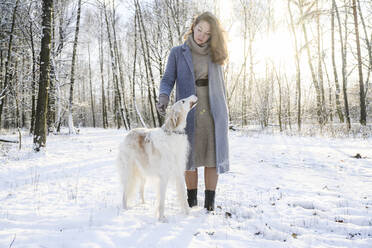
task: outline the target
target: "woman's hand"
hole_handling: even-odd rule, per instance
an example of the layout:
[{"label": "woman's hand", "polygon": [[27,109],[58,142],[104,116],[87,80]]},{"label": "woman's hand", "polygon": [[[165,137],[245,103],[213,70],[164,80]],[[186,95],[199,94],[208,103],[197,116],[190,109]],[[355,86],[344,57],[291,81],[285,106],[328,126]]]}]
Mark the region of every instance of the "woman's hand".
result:
[{"label": "woman's hand", "polygon": [[165,94],[160,94],[158,104],[157,102],[156,107],[160,115],[165,116],[166,112],[166,109],[168,105],[169,101],[169,96],[168,96]]}]

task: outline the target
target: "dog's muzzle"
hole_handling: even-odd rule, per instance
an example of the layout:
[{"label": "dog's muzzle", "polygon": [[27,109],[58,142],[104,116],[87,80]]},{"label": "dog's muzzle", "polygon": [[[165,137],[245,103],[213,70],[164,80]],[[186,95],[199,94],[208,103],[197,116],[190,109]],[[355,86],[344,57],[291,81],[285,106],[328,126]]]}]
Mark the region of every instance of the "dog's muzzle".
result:
[{"label": "dog's muzzle", "polygon": [[190,101],[190,109],[191,109],[196,106],[197,102],[197,100],[195,101]]}]

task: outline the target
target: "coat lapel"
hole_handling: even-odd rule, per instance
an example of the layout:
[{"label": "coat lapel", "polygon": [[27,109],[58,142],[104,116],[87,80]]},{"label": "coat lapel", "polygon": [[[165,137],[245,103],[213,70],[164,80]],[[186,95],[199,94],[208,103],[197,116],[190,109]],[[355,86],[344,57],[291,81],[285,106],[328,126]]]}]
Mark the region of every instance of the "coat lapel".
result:
[{"label": "coat lapel", "polygon": [[190,49],[186,44],[185,42],[182,46],[183,55],[185,59],[190,70],[194,80],[195,82],[194,68],[193,66],[191,53]]}]

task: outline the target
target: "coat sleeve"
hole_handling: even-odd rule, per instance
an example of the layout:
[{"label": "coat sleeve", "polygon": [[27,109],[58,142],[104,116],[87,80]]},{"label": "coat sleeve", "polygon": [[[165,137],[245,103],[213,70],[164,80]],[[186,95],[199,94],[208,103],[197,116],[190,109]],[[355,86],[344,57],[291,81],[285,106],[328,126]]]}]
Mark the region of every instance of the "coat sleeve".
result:
[{"label": "coat sleeve", "polygon": [[172,48],[169,55],[165,72],[160,83],[160,86],[159,95],[164,94],[170,96],[170,94],[174,86],[176,78],[177,78],[177,65],[176,61],[175,48]]},{"label": "coat sleeve", "polygon": [[222,83],[223,91],[225,99],[227,99],[226,90],[225,82],[224,77],[224,71],[223,66],[220,65],[220,74],[222,79]]}]

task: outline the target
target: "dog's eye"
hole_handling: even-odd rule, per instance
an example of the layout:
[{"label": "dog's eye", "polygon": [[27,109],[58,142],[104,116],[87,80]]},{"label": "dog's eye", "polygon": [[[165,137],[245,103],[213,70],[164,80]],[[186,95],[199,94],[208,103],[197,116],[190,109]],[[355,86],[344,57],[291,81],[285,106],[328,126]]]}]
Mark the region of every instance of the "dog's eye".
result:
[{"label": "dog's eye", "polygon": [[182,103],[185,103],[185,100],[182,100]]}]

